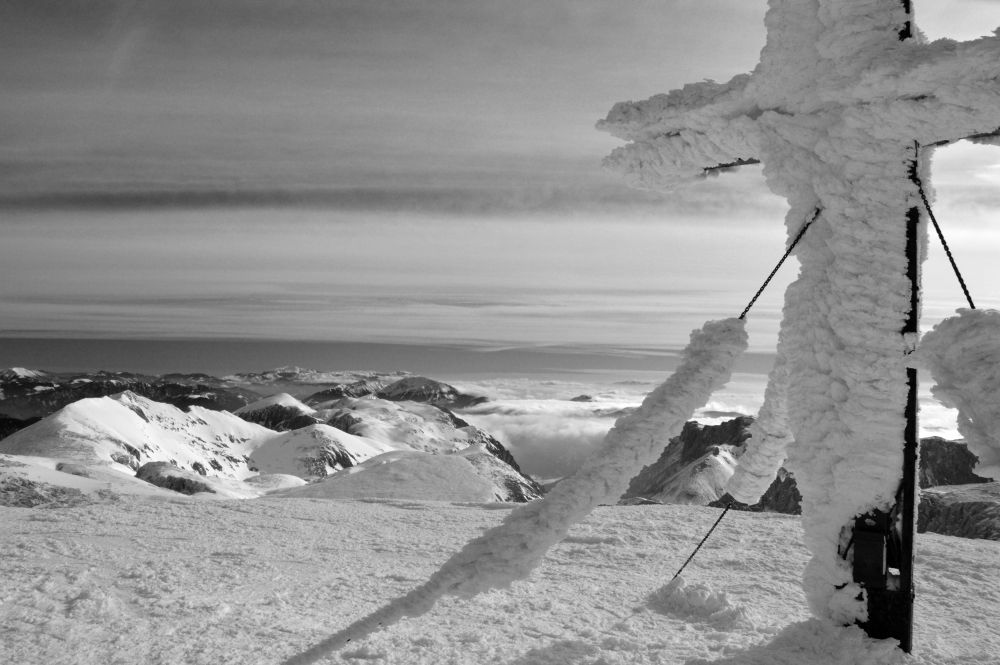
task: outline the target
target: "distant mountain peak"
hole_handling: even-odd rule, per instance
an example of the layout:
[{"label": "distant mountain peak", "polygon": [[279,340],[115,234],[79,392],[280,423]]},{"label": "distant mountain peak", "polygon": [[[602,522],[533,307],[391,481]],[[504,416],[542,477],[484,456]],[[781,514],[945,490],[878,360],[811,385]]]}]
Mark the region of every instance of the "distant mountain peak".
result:
[{"label": "distant mountain peak", "polygon": [[462,392],[452,385],[422,376],[411,376],[399,380],[382,389],[376,394],[378,398],[394,401],[411,401],[427,403],[440,407],[451,408],[462,408],[487,401],[487,397]]},{"label": "distant mountain peak", "polygon": [[0,370],[0,380],[8,381],[30,379],[46,379],[50,377],[49,373],[41,370],[37,370],[20,367],[13,367]]}]

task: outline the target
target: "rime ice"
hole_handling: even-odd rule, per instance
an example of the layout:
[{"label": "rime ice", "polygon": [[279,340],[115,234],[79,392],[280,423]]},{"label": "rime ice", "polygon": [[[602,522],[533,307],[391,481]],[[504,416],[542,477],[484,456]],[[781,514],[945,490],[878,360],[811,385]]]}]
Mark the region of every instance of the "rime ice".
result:
[{"label": "rime ice", "polygon": [[[896,0],[770,0],[767,16],[768,39],[757,68],[726,83],[703,82],[643,101],[617,104],[599,127],[630,142],[607,157],[606,165],[640,186],[665,190],[724,167],[761,161],[768,186],[790,202],[786,225],[793,236],[816,208],[822,212],[796,250],[802,271],[786,293],[777,367],[743,472],[735,477],[733,488],[741,500],[750,500],[785,457],[802,493],[805,537],[813,558],[806,570],[805,588],[814,614],[847,624],[863,617],[865,610],[847,560],[840,557],[845,525],[856,515],[892,506],[901,474],[907,355],[915,346],[915,336],[901,334],[911,306],[905,254],[907,211],[921,207],[913,176],[927,183],[927,151],[917,151],[915,143],[925,146],[967,138],[995,142],[1000,126],[1000,36],[964,43],[942,40],[929,44],[910,36],[912,29],[903,3]],[[923,256],[927,234],[921,223],[918,248]]]},{"label": "rime ice", "polygon": [[957,315],[941,322],[921,340],[920,359],[928,366],[936,384],[931,393],[946,406],[958,409],[958,427],[970,450],[980,458],[980,467],[1000,467],[1000,400],[996,399],[1000,391],[1000,311],[960,309]]}]

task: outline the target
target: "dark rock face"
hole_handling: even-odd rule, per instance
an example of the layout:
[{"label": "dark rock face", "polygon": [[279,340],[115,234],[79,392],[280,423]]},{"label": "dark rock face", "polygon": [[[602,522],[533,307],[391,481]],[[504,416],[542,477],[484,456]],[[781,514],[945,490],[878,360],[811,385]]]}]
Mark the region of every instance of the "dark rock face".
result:
[{"label": "dark rock face", "polygon": [[[654,463],[644,468],[630,483],[620,502],[629,503],[661,502],[664,495],[677,495],[676,487],[689,480],[688,476],[700,470],[687,468],[698,462],[712,462],[706,458],[728,455],[742,448],[749,435],[749,427],[753,419],[747,415],[716,425],[704,425],[691,421],[686,423],[680,435],[669,441],[659,459]],[[687,497],[683,502],[691,502],[694,497]]]},{"label": "dark rock face", "polygon": [[990,479],[979,476],[972,471],[979,460],[977,456],[970,452],[966,444],[947,440],[939,437],[930,437],[920,440],[919,475],[919,487],[924,488],[945,485],[954,485],[989,482]]},{"label": "dark rock face", "polygon": [[[920,487],[924,488],[918,513],[918,530],[975,538],[1000,538],[1000,483],[985,484],[989,481],[972,472],[979,459],[967,450],[966,444],[930,437],[920,441]],[[621,503],[639,503],[658,502],[657,497],[668,483],[676,481],[675,475],[685,469],[696,460],[712,454],[722,446],[738,452],[748,439],[752,418],[744,416],[715,426],[702,426],[688,422],[680,436],[670,441],[658,461],[645,469],[632,480]],[[756,505],[733,503],[733,509],[801,514],[801,497],[792,474],[781,468],[775,479]],[[723,508],[733,500],[727,493],[708,504]],[[939,485],[949,485],[939,489],[928,489]]]},{"label": "dark rock face", "polygon": [[917,528],[918,532],[931,532],[958,537],[1000,540],[1000,482],[992,482],[958,486],[946,486],[931,488],[922,491],[919,505]]},{"label": "dark rock face", "polygon": [[[208,382],[194,382],[186,375],[170,375],[171,379],[126,373],[97,372],[88,374],[57,375],[49,374],[39,377],[15,377],[0,381],[0,414],[10,419],[27,419],[44,417],[80,399],[109,396],[128,390],[152,400],[173,405],[185,410],[197,406],[213,410],[233,411],[260,398],[258,394],[240,388],[223,386],[221,380],[215,379]],[[199,380],[204,375],[192,375]],[[0,436],[5,428],[0,424]]]},{"label": "dark rock face", "polygon": [[258,424],[275,431],[290,431],[318,423],[323,421],[305,414],[293,407],[275,404],[270,406],[247,412],[236,414],[245,421]]},{"label": "dark rock face", "polygon": [[211,487],[198,479],[196,474],[181,469],[167,462],[148,462],[140,467],[136,473],[136,477],[151,484],[181,493],[190,495],[201,492],[216,493]]},{"label": "dark rock face", "polygon": [[79,464],[68,462],[61,462],[56,464],[56,470],[65,473],[82,477],[90,477],[90,473],[86,467]]},{"label": "dark rock face", "polygon": [[86,502],[86,497],[79,489],[68,488],[32,481],[26,478],[11,474],[0,474],[0,506],[24,508],[62,508],[80,504]]},{"label": "dark rock face", "polygon": [[0,416],[0,440],[39,421],[41,417],[35,417],[24,419],[5,417],[7,416]]},{"label": "dark rock face", "polygon": [[775,479],[762,496],[759,502],[750,508],[750,510],[776,512],[796,515],[801,514],[801,495],[797,488],[794,476],[789,472],[781,469]]}]

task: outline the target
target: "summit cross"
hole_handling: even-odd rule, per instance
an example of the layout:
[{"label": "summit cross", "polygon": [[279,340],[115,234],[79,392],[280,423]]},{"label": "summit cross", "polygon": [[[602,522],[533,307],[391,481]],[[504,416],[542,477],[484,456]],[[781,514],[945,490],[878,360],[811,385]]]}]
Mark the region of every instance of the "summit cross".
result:
[{"label": "summit cross", "polygon": [[[859,622],[872,636],[899,638],[901,648],[910,651],[912,535],[916,453],[916,370],[907,365],[918,338],[920,264],[926,252],[926,222],[918,185],[927,182],[930,148],[964,139],[1000,145],[1000,33],[968,42],[940,40],[927,44],[914,27],[910,0],[770,0],[766,16],[767,40],[756,68],[725,83],[701,82],[644,101],[618,103],[598,127],[630,142],[607,157],[604,163],[641,187],[664,190],[732,167],[760,163],[769,188],[789,201],[786,225],[792,237],[818,209],[818,216],[796,249],[801,272],[787,291],[775,363],[761,415],[788,417],[787,450],[771,451],[772,472],[784,458],[801,491],[805,542],[813,556],[805,572],[804,586],[813,614],[846,624]],[[899,509],[908,494],[911,512]]]}]

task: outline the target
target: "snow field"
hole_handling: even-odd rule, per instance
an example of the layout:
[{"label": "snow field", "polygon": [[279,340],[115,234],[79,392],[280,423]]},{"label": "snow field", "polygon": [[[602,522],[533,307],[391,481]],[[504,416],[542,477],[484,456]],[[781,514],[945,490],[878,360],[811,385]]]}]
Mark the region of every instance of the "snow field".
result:
[{"label": "snow field", "polygon": [[[264,498],[253,501],[197,501],[123,497],[56,510],[0,508],[0,555],[5,565],[0,590],[0,662],[27,665],[173,665],[276,664],[417,586],[468,540],[503,520],[509,509],[498,504],[468,505],[415,501],[342,501]],[[395,665],[653,665],[720,663],[746,665],[995,664],[1000,648],[1000,629],[996,624],[1000,583],[996,574],[1000,543],[921,534],[918,541],[915,654],[906,660],[890,643],[869,641],[855,628],[838,628],[809,619],[799,575],[808,557],[798,519],[783,515],[730,513],[684,572],[683,581],[671,594],[663,588],[719,513],[716,509],[680,506],[599,507],[553,548],[530,579],[465,600],[446,596],[423,617],[408,619],[349,646],[323,662]]]}]

